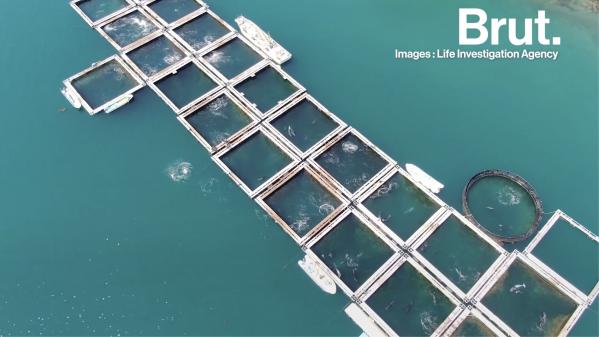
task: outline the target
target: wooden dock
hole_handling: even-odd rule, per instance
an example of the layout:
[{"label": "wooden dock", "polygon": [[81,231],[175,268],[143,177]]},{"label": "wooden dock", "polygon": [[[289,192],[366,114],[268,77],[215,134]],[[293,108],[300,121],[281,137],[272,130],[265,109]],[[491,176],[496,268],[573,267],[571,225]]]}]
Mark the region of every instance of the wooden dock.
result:
[{"label": "wooden dock", "polygon": [[[92,19],[78,6],[84,0],[72,0],[71,5],[89,26],[97,30],[117,51],[115,55],[65,80],[64,85],[76,95],[89,114],[95,114],[115,102],[147,85],[175,112],[179,121],[211,155],[215,162],[249,197],[254,199],[294,241],[309,256],[314,260],[349,298],[352,303],[345,311],[370,337],[398,335],[366,302],[398,269],[408,263],[455,305],[454,311],[439,324],[432,336],[450,336],[469,316],[477,319],[498,336],[519,336],[511,328],[480,302],[486,294],[516,260],[520,260],[578,305],[576,311],[569,319],[559,336],[566,336],[583,312],[596,298],[599,291],[599,281],[591,293],[585,294],[533,255],[534,248],[559,219],[563,219],[599,244],[599,238],[561,211],[557,211],[523,252],[508,252],[496,241],[416,180],[395,161],[355,129],[350,127],[307,92],[305,88],[226,22],[208,8],[204,2],[196,0],[200,8],[173,22],[168,22],[151,9],[151,4],[159,0],[126,0],[127,5],[115,12],[98,19]],[[312,247],[350,215],[355,216],[392,251],[393,255],[354,291],[313,252]],[[469,291],[463,291],[416,250],[450,217],[455,217],[468,229],[497,252],[498,257]],[[264,200],[301,172],[305,172],[340,201],[340,205],[303,236],[299,236]],[[364,205],[365,200],[397,174],[402,176],[438,208],[409,238],[401,238]],[[350,134],[356,137],[387,163],[384,167],[353,193],[316,162],[316,158]],[[221,158],[259,132],[291,160],[289,164],[257,187],[251,189]],[[273,121],[304,100],[314,104],[318,110],[337,124],[336,128],[304,152],[298,148],[272,125]],[[136,87],[95,109],[90,106],[72,86],[72,82],[109,61],[118,61],[138,83]],[[189,117],[220,97],[226,97],[251,119],[247,125],[216,144],[212,144],[188,121]],[[171,99],[157,87],[156,83],[190,64],[197,67],[216,83],[216,87],[182,107],[176,106]],[[262,111],[235,87],[269,67],[274,70],[297,89],[267,111]],[[205,55],[237,38],[261,56],[262,60],[231,78],[227,78],[205,59]],[[162,37],[166,38],[184,54],[183,58],[150,76],[144,73],[127,54]],[[122,47],[103,30],[106,25],[134,12],[139,12],[159,29]],[[202,16],[207,14],[225,27],[229,32],[197,50],[176,32],[177,28]]]}]

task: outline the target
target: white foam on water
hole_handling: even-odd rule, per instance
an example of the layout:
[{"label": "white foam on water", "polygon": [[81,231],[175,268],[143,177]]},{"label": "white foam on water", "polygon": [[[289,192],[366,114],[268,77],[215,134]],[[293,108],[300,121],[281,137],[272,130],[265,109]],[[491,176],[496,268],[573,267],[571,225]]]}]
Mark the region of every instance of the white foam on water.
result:
[{"label": "white foam on water", "polygon": [[329,203],[327,203],[325,202],[319,206],[318,210],[321,215],[328,215],[332,213],[335,209],[335,207]]},{"label": "white foam on water", "polygon": [[350,141],[344,141],[342,144],[342,148],[343,152],[347,153],[352,154],[358,151],[359,150],[359,146],[358,145],[353,143]]},{"label": "white foam on water", "polygon": [[198,50],[203,48],[208,45],[214,42],[215,40],[215,36],[213,35],[205,35],[202,41],[195,42],[193,45],[194,49]]},{"label": "white foam on water", "polygon": [[256,216],[261,222],[266,224],[271,222],[272,218],[265,212],[261,209],[255,209],[255,214]]},{"label": "white foam on water", "polygon": [[227,132],[211,132],[212,140],[213,138],[216,144],[220,144],[228,139],[228,138],[232,135]]},{"label": "white foam on water", "polygon": [[[178,53],[173,53],[166,55],[163,59],[163,60],[166,64],[171,65],[181,60],[182,56]],[[170,51],[170,48],[169,49]]]},{"label": "white foam on water", "polygon": [[124,69],[118,66],[114,67],[114,70],[117,75],[116,78],[117,81],[121,81],[125,79],[126,77],[126,73]]},{"label": "white foam on water", "polygon": [[135,34],[139,36],[145,36],[156,30],[156,26],[148,20],[142,17],[134,15],[130,15],[105,26],[104,30],[109,33],[116,31],[116,39],[121,40],[129,36],[130,31],[126,31],[118,32],[122,29],[125,29],[131,27],[135,27]]},{"label": "white foam on water", "polygon": [[432,313],[428,312],[425,311],[420,314],[420,320],[421,326],[423,330],[427,335],[431,335],[436,329],[438,325],[436,321],[436,317],[434,317]]},{"label": "white foam on water", "polygon": [[362,253],[360,253],[354,257],[353,258],[350,254],[346,253],[344,257],[344,259],[343,263],[347,266],[351,268],[357,268],[359,265],[357,261],[360,257],[361,257]]},{"label": "white foam on water", "polygon": [[298,217],[290,226],[300,232],[302,232],[306,230],[309,226],[308,224],[311,219],[311,217],[304,211],[306,210],[301,209],[298,214]]},{"label": "white foam on water", "polygon": [[357,184],[362,185],[367,182],[370,178],[366,173],[362,173],[360,176],[352,178],[347,181],[345,181],[349,184]]},{"label": "white foam on water", "polygon": [[515,188],[510,186],[504,186],[501,190],[497,192],[497,199],[500,204],[507,206],[511,206],[519,204],[521,201],[522,196],[522,192]]},{"label": "white foam on water", "polygon": [[214,178],[210,178],[207,182],[201,182],[200,185],[200,189],[202,192],[202,194],[206,196],[206,195],[211,194],[213,190],[213,186],[218,182],[218,179],[213,177]]},{"label": "white foam on water", "polygon": [[229,100],[222,96],[216,99],[208,105],[208,110],[212,115],[224,118],[228,118],[221,110],[225,108],[229,105]]},{"label": "white foam on water", "polygon": [[328,163],[329,164],[336,165],[340,163],[340,158],[336,155],[334,153],[328,152],[330,153],[325,153],[323,156],[324,162]]},{"label": "white foam on water", "polygon": [[211,53],[205,57],[206,61],[207,61],[212,65],[216,67],[220,65],[225,64],[231,62],[232,58],[224,53],[225,52],[219,51],[218,50]]},{"label": "white foam on water", "polygon": [[369,198],[371,199],[375,199],[382,196],[386,195],[390,192],[398,188],[399,184],[396,182],[391,182],[384,184],[372,194]]},{"label": "white foam on water", "polygon": [[171,179],[172,181],[177,182],[183,182],[189,179],[191,175],[192,171],[192,165],[188,162],[178,161],[168,166],[167,170],[167,174]]},{"label": "white foam on water", "polygon": [[526,287],[526,284],[524,283],[522,284],[517,284],[513,286],[509,289],[510,293],[519,294],[523,292]]}]

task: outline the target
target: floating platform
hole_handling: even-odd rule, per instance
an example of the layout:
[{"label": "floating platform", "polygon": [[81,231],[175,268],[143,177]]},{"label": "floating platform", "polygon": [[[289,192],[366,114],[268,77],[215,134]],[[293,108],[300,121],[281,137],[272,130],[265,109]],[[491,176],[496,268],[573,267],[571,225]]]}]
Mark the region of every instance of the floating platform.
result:
[{"label": "floating platform", "polygon": [[[509,257],[476,295],[473,301],[476,307],[488,317],[502,330],[511,336],[528,336],[532,335],[555,336],[567,336],[586,307],[586,303],[552,277],[552,276],[529,260],[525,255],[516,250]],[[507,305],[506,300],[511,302]]]},{"label": "floating platform", "polygon": [[[594,301],[599,293],[599,257],[596,253],[599,249],[599,236],[593,233],[562,211],[558,209],[542,228],[525,249],[524,253],[532,262],[538,266],[590,306]],[[589,271],[579,276],[576,272],[582,270]],[[562,249],[565,242],[568,246],[567,249]],[[579,256],[586,256],[587,260],[580,259]],[[571,243],[576,239],[576,245]]]},{"label": "floating platform", "polygon": [[[571,268],[591,268],[579,265],[575,250],[559,249],[561,235],[577,235],[583,238],[581,249],[596,249],[599,238],[561,211],[556,212],[523,252],[509,253],[485,232],[444,202],[415,176],[407,172],[395,161],[361,134],[324,107],[267,55],[198,0],[73,0],[70,5],[116,49],[117,54],[65,80],[63,93],[74,107],[82,107],[91,114],[114,109],[129,101],[134,92],[148,84],[177,115],[178,120],[211,154],[214,161],[246,194],[257,202],[305,252],[313,264],[352,300],[345,313],[369,336],[427,335],[438,336],[483,332],[501,337],[528,334],[526,322],[518,321],[522,317],[539,319],[541,330],[564,337],[597,296],[599,285],[597,278],[576,278]],[[515,307],[516,317],[497,304],[496,293],[511,294],[534,287],[542,292],[538,303],[560,303],[550,312],[517,312],[525,306]],[[572,267],[560,264],[549,251],[572,254]],[[506,285],[507,280],[523,279],[530,285]],[[461,243],[457,249],[454,240]]]},{"label": "floating platform", "polygon": [[387,155],[356,130],[352,128],[347,128],[322,146],[319,150],[312,154],[308,160],[320,173],[324,177],[329,180],[352,201],[370,186],[383,176],[396,165],[395,161]]},{"label": "floating platform", "polygon": [[109,112],[131,100],[133,94],[146,85],[125,63],[119,56],[113,56],[94,64],[86,70],[74,75],[63,82],[64,87],[63,94],[75,108],[83,107],[91,116],[102,111]]},{"label": "floating platform", "polygon": [[223,89],[210,97],[203,103],[195,106],[179,116],[179,120],[205,148],[213,154],[226,147],[229,147],[232,142],[249,131],[257,125],[259,121],[257,117],[247,108],[227,89]]},{"label": "floating platform", "polygon": [[215,14],[215,13],[208,9],[204,11],[199,11],[190,16],[173,26],[171,33],[177,40],[189,50],[198,55],[207,50],[220,44],[220,42],[235,36],[234,28]]},{"label": "floating platform", "polygon": [[265,125],[280,139],[300,157],[306,159],[311,156],[314,152],[327,143],[348,127],[344,122],[331,112],[313,97],[307,93],[303,93],[288,104],[274,113],[266,120]]},{"label": "floating platform", "polygon": [[136,5],[132,0],[72,0],[70,3],[71,7],[83,18],[85,22],[94,27],[123,13]]},{"label": "floating platform", "polygon": [[249,69],[250,72],[242,73],[241,77],[230,84],[231,90],[248,106],[249,106],[263,119],[269,116],[275,111],[283,107],[305,91],[304,87],[280,68],[280,67],[272,63],[261,64],[259,69]]},{"label": "floating platform", "polygon": [[304,245],[349,206],[349,201],[323,178],[308,163],[303,162],[275,183],[271,185],[256,198],[257,203],[300,245]]},{"label": "floating platform", "polygon": [[262,126],[259,126],[251,130],[231,144],[213,156],[213,159],[234,182],[252,198],[256,196],[262,191],[284,176],[294,167],[298,165],[299,159],[289,150],[280,144],[277,139],[272,136],[269,131]]}]

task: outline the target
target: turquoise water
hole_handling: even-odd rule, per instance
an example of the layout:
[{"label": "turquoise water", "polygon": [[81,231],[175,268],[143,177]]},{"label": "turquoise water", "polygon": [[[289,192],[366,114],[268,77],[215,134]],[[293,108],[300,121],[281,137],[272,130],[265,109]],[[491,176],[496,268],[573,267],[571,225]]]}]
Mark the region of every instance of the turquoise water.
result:
[{"label": "turquoise water", "polygon": [[[64,1],[1,2],[0,61],[6,65],[0,85],[4,107],[0,120],[0,156],[4,168],[0,173],[0,264],[4,271],[0,288],[0,334],[88,335],[132,334],[139,335],[359,335],[359,331],[341,311],[347,302],[343,295],[330,296],[323,294],[295,264],[302,255],[294,242],[215,166],[204,149],[181,126],[170,109],[148,88],[139,92],[132,103],[110,115],[93,117],[71,110],[59,111],[68,104],[59,92],[60,81],[115,52],[113,48],[81,20]],[[376,0],[368,2],[327,1],[221,0],[210,5],[229,22],[242,13],[261,25],[295,55],[286,70],[308,88],[314,96],[397,160],[414,162],[447,185],[440,197],[459,208],[462,188],[473,174],[487,168],[511,169],[529,180],[541,197],[547,212],[559,208],[598,232],[597,70],[598,64],[596,18],[571,13],[566,9],[522,0],[445,2]],[[497,16],[533,17],[539,7],[546,8],[562,40],[558,62],[394,61],[393,49],[457,47],[457,7],[480,6]],[[192,175],[184,182],[173,182],[166,173],[169,166],[181,160],[192,163]],[[579,324],[576,335],[597,335],[597,301]]]}]

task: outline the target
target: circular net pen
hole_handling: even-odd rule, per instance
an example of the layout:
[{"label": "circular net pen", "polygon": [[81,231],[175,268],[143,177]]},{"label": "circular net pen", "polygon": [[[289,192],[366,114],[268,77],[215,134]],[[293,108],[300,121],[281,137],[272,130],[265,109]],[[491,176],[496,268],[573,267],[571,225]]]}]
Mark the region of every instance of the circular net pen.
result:
[{"label": "circular net pen", "polygon": [[465,216],[483,231],[495,239],[504,243],[516,243],[527,239],[535,232],[541,220],[543,213],[542,203],[532,186],[520,176],[503,170],[485,170],[472,177],[464,189],[462,195],[462,202]]}]

